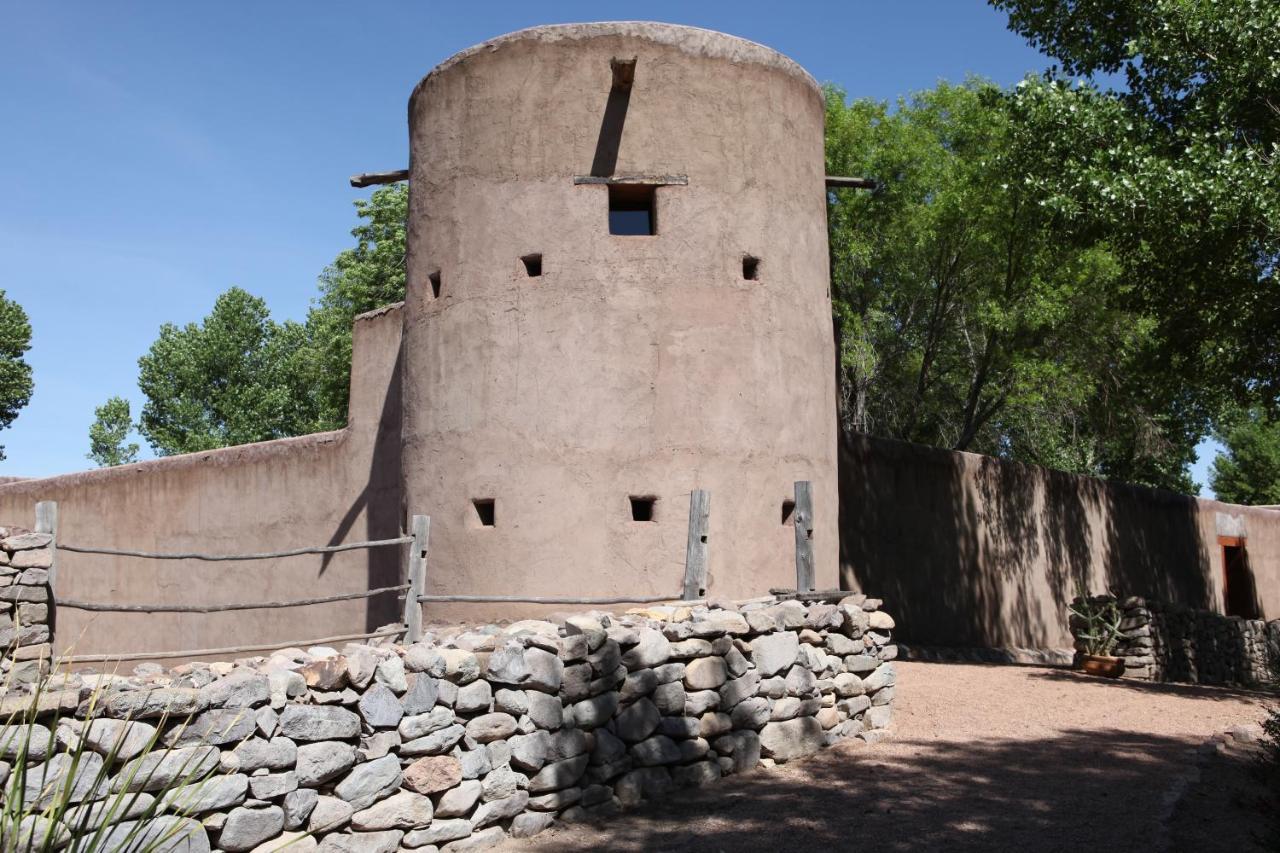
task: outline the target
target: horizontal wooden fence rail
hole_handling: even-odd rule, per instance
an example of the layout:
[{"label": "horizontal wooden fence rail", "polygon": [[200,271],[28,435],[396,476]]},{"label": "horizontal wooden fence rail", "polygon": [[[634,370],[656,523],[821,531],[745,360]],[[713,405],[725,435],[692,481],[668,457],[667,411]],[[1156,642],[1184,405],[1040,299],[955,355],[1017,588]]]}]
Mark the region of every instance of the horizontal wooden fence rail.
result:
[{"label": "horizontal wooden fence rail", "polygon": [[686,604],[698,603],[704,599],[682,599],[680,595],[666,596],[622,596],[600,597],[546,597],[515,595],[470,595],[429,594],[418,596],[418,602],[455,603],[517,603],[585,605],[622,604],[626,603],[645,604],[661,603]]},{"label": "horizontal wooden fence rail", "polygon": [[308,647],[344,641],[398,636],[404,632],[403,626],[392,626],[375,631],[309,639],[217,648],[186,650],[167,652],[123,652],[88,655],[67,655],[55,659],[56,664],[103,663],[130,660],[144,660],[218,656],[258,651],[269,651],[293,647]]},{"label": "horizontal wooden fence rail", "polygon": [[276,552],[230,555],[216,555],[192,552],[188,553],[162,553],[70,545],[59,542],[56,547],[61,550],[79,553],[166,560],[239,561],[247,561],[273,559],[305,555],[334,553],[352,550],[407,544],[413,541],[410,535],[390,539],[348,543],[337,545],[300,548]]},{"label": "horizontal wooden fence rail", "polygon": [[409,583],[357,592],[305,599],[196,605],[158,604],[106,604],[64,599],[58,599],[56,606],[87,611],[110,612],[155,612],[200,613],[293,607],[367,598],[386,593],[407,591],[410,587]]}]

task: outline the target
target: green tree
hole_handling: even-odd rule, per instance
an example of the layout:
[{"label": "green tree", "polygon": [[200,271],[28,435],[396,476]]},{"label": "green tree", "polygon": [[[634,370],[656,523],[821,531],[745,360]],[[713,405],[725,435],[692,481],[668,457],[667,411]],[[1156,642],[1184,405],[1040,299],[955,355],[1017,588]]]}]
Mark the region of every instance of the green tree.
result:
[{"label": "green tree", "polygon": [[337,429],[346,424],[352,349],[352,325],[357,315],[405,299],[405,248],[408,194],[407,182],[378,188],[369,199],[355,202],[361,222],[352,232],[357,246],[342,252],[320,276],[318,298],[314,300],[306,321],[306,348],[300,359],[313,380],[320,429]]},{"label": "green tree", "polygon": [[1211,485],[1218,500],[1247,505],[1280,505],[1280,422],[1268,419],[1261,409],[1252,409],[1231,423],[1217,435],[1227,451],[1214,459],[1210,479]]},{"label": "green tree", "polygon": [[308,433],[319,428],[317,401],[308,377],[292,369],[306,340],[304,327],[297,323],[272,321],[264,301],[234,287],[218,297],[211,313],[200,324],[164,325],[157,340],[140,360],[139,386],[147,398],[137,428],[160,455],[183,453]]},{"label": "green tree", "polygon": [[[827,172],[875,175],[880,187],[872,193],[837,193],[829,214],[834,304],[838,326],[843,418],[848,429],[951,448],[972,450],[1092,474],[1103,474],[1121,452],[1115,440],[1121,422],[1153,428],[1131,376],[1150,339],[1151,320],[1133,309],[1125,280],[1107,242],[1045,204],[1042,190],[1026,178],[1038,169],[1040,139],[1020,122],[1012,95],[988,83],[974,81],[962,86],[943,85],[895,105],[863,100],[849,103],[838,88],[827,91]],[[1149,441],[1130,453],[1168,458],[1171,441]],[[1190,449],[1183,443],[1168,471],[1176,486]]]},{"label": "green tree", "polygon": [[1280,396],[1280,104],[1280,5],[1272,0],[990,0],[993,6],[1008,13],[1010,27],[1058,61],[1066,75],[1121,75],[1125,90],[1103,93],[1093,85],[1074,84],[1052,72],[1018,90],[1023,121],[1044,141],[1044,158],[1035,183],[1050,205],[1081,228],[1087,223],[1105,231],[1135,295],[1156,320],[1154,359],[1187,390],[1176,403],[1186,421],[1202,421],[1236,405],[1262,404],[1274,413]]},{"label": "green tree", "polygon": [[[20,305],[7,297],[4,291],[0,289],[0,430],[10,426],[22,408],[28,404],[34,389],[31,366],[22,358],[30,348],[32,330],[27,315]],[[4,448],[0,445],[0,460],[5,459]]]},{"label": "green tree", "polygon": [[86,457],[101,467],[106,467],[127,464],[137,461],[139,445],[135,442],[125,443],[133,426],[129,402],[122,397],[114,396],[95,409],[95,421],[89,428],[90,450]]}]

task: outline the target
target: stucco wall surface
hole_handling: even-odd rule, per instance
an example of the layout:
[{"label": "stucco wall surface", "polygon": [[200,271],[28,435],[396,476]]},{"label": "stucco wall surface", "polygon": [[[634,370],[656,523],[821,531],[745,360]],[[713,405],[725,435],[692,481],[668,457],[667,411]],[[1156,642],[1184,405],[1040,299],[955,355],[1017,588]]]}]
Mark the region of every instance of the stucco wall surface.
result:
[{"label": "stucco wall surface", "polygon": [[845,441],[841,451],[841,581],[850,589],[876,588],[896,603],[901,639],[919,645],[1069,648],[1072,644],[1065,611],[1082,581],[1094,593],[1110,590],[1178,605],[1223,612],[1223,553],[1217,539],[1221,517],[1234,518],[1246,533],[1249,565],[1255,581],[1257,602],[1264,619],[1280,616],[1280,511],[1230,505],[1151,489],[1123,485],[975,455],[862,436]]},{"label": "stucco wall surface", "polygon": [[[781,523],[781,507],[798,479],[814,482],[818,585],[837,584],[836,420],[825,222],[822,102],[812,78],[775,52],[743,40],[692,28],[624,23],[542,28],[516,33],[459,54],[425,77],[410,102],[411,183],[405,361],[405,489],[409,504],[431,506],[432,530],[430,593],[676,594],[684,571],[689,494],[694,488],[710,490],[710,588],[715,595],[744,597],[794,583],[794,529]],[[633,58],[637,62],[615,158],[603,175],[687,176],[687,184],[658,187],[656,235],[610,235],[606,186],[574,183],[600,162],[600,142],[618,130],[616,98],[609,121],[613,60]],[[656,496],[656,522],[632,521],[628,497]],[[482,527],[471,501],[495,499],[495,526]],[[760,258],[759,280],[743,279],[743,255]],[[541,253],[542,276],[529,277],[520,258]],[[439,297],[427,282],[439,272]]]},{"label": "stucco wall surface", "polygon": [[[29,527],[36,501],[59,502],[58,543],[155,552],[251,553],[397,537],[400,531],[398,358],[402,323],[398,305],[356,319],[349,426],[340,431],[179,456],[112,468],[0,485],[0,519]],[[404,563],[398,546],[383,549],[250,562],[163,561],[73,553],[59,547],[54,596],[59,600],[123,603],[201,604],[317,597],[398,584]],[[60,606],[55,627],[56,650],[85,654],[176,650],[298,640],[365,631],[401,618],[393,594],[378,598],[296,608],[202,614],[86,612]]]}]

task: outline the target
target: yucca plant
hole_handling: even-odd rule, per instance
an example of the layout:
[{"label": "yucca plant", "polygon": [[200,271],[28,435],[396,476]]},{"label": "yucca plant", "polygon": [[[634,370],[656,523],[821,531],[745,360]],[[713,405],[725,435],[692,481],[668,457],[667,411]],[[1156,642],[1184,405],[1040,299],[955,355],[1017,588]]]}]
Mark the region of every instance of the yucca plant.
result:
[{"label": "yucca plant", "polygon": [[[49,681],[41,677],[27,701],[4,718],[0,734],[0,760],[9,764],[6,778],[0,777],[4,797],[0,809],[0,853],[45,853],[52,850],[73,853],[154,853],[184,848],[187,837],[203,828],[188,819],[188,805],[197,801],[200,787],[211,778],[218,762],[198,761],[196,751],[184,754],[174,772],[171,761],[178,738],[161,739],[170,718],[162,717],[154,726],[129,718],[109,719],[101,714],[107,693],[100,680],[81,707],[80,719],[53,717],[49,726],[39,721],[50,714],[39,712]],[[11,695],[11,676],[6,678],[5,693]],[[179,735],[189,721],[189,717],[177,727]],[[94,737],[95,729],[108,737]]]},{"label": "yucca plant", "polygon": [[1110,656],[1119,642],[1123,615],[1115,596],[1090,596],[1084,588],[1080,587],[1077,598],[1068,606],[1073,617],[1070,621],[1073,634],[1082,644],[1085,655]]}]

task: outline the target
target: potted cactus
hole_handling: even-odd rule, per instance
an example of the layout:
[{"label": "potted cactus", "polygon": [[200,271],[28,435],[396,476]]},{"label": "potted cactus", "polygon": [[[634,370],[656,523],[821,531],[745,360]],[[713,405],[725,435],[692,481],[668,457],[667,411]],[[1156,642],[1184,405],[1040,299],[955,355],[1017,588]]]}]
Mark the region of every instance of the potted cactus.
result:
[{"label": "potted cactus", "polygon": [[1076,640],[1077,666],[1087,673],[1112,678],[1119,677],[1124,671],[1124,659],[1112,655],[1120,638],[1120,627],[1123,616],[1116,597],[1111,595],[1089,596],[1082,588],[1078,597],[1069,605],[1071,630]]}]

